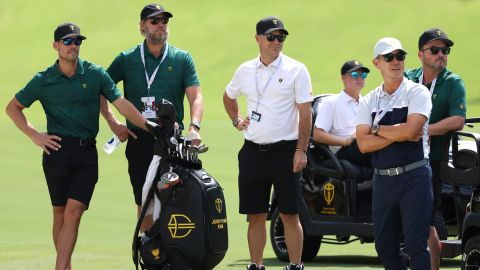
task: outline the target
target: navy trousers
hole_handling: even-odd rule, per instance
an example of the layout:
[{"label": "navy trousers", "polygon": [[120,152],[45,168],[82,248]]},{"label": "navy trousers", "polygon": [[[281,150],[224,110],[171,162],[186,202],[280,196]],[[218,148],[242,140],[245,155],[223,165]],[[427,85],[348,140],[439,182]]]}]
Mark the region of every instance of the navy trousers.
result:
[{"label": "navy trousers", "polygon": [[372,202],[374,227],[375,247],[377,252],[386,270],[400,270],[407,269],[406,263],[401,254],[399,245],[403,242],[405,245],[405,251],[410,258],[410,263],[411,269],[417,270],[431,270],[430,257],[427,247],[427,243],[433,203],[433,197],[431,183],[431,179],[432,175],[430,165],[421,167],[397,176],[380,176],[375,174],[373,178],[373,204]]}]

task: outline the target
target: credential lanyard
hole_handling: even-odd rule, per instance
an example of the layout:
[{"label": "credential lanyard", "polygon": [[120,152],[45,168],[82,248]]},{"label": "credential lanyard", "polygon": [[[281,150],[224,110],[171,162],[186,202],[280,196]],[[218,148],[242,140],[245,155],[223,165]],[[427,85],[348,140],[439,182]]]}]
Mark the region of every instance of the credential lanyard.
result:
[{"label": "credential lanyard", "polygon": [[257,103],[256,107],[255,112],[258,112],[258,108],[262,97],[268,85],[273,77],[276,73],[281,64],[282,60],[282,58],[280,58],[279,62],[276,68],[271,74],[267,81],[263,87],[261,91],[259,91],[258,84],[258,68],[256,69],[255,78],[255,83],[256,91],[258,96]]},{"label": "credential lanyard", "polygon": [[373,123],[374,127],[376,124],[377,126],[380,121],[385,115],[393,106],[406,89],[406,85],[405,81],[402,81],[402,83],[399,88],[398,92],[395,95],[389,102],[382,111],[380,114],[380,97],[382,89],[382,86],[378,87],[376,93],[376,114]]},{"label": "credential lanyard", "polygon": [[142,61],[144,68],[146,78],[147,86],[147,92],[149,97],[150,95],[150,91],[151,85],[152,85],[160,66],[165,59],[168,52],[168,43],[165,43],[165,50],[164,50],[162,58],[160,62],[153,72],[151,77],[148,76],[145,59],[144,52],[144,48],[143,41],[140,45],[140,52]]},{"label": "credential lanyard", "polygon": [[[433,81],[431,83],[430,90],[429,88],[431,96],[433,95],[434,90],[436,82],[436,81],[438,77],[435,77]],[[419,78],[419,83],[423,85],[423,71]]]}]

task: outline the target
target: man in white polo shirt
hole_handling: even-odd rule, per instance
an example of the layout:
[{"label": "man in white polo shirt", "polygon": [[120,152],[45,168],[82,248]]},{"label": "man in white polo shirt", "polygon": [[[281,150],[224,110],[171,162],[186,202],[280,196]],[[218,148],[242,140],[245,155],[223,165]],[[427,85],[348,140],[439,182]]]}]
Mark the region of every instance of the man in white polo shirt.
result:
[{"label": "man in white polo shirt", "polygon": [[363,153],[371,153],[372,163],[374,168],[372,213],[374,225],[375,248],[386,270],[395,269],[407,269],[406,263],[401,255],[400,248],[401,241],[405,244],[405,251],[410,259],[410,268],[415,269],[430,270],[430,259],[427,245],[433,200],[431,185],[431,170],[428,160],[429,155],[428,134],[428,122],[432,105],[428,89],[424,86],[413,82],[403,77],[405,57],[406,53],[398,39],[387,37],[379,40],[375,45],[373,62],[376,68],[381,72],[383,83],[363,98],[360,103],[358,114],[356,134],[359,148]]},{"label": "man in white polo shirt", "polygon": [[338,157],[348,160],[360,166],[371,166],[370,156],[359,152],[355,137],[356,121],[359,103],[361,97],[360,93],[365,85],[365,80],[370,70],[357,60],[351,60],[344,63],[341,69],[341,78],[345,88],[338,94],[327,97],[320,101],[316,118],[313,136],[315,141],[324,144],[329,145],[331,150],[336,153]]},{"label": "man in white polo shirt", "polygon": [[[259,47],[260,55],[252,60],[243,63],[236,71],[223,96],[226,112],[232,120],[233,126],[244,133],[245,142],[238,155],[239,165],[239,180],[240,214],[247,214],[249,224],[248,229],[248,240],[251,262],[247,268],[252,270],[263,269],[263,252],[266,242],[266,220],[269,207],[270,190],[273,183],[278,200],[278,205],[284,228],[290,263],[285,269],[290,270],[303,270],[301,259],[303,240],[303,233],[299,217],[300,184],[299,173],[306,166],[307,160],[306,153],[311,127],[311,112],[312,90],[310,77],[305,65],[281,53],[288,32],[279,18],[267,17],[257,22],[255,39]],[[237,98],[242,95],[246,96],[247,110],[243,117],[238,107]]]}]

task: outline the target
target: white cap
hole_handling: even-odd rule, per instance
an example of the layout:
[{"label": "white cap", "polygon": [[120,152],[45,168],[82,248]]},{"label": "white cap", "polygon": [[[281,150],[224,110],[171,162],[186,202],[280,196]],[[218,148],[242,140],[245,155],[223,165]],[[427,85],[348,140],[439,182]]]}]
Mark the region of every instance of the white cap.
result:
[{"label": "white cap", "polygon": [[379,40],[376,44],[374,48],[374,58],[375,58],[380,55],[384,55],[392,52],[396,50],[401,50],[404,52],[406,52],[403,48],[400,41],[398,39],[390,37],[384,37]]}]

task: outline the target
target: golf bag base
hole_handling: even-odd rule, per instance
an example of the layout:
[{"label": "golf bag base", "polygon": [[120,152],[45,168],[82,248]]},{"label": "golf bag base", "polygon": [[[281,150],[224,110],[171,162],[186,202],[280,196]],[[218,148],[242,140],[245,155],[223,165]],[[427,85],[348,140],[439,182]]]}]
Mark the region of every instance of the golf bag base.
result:
[{"label": "golf bag base", "polygon": [[[137,248],[133,252],[138,252],[142,269],[155,270],[211,270],[223,259],[228,248],[228,238],[227,223],[224,194],[222,189],[215,179],[204,170],[200,170],[177,167],[172,170],[178,174],[181,179],[179,183],[169,188],[159,191],[156,184],[152,186],[161,203],[161,213],[150,230],[136,238]],[[143,221],[139,219],[139,224]]]}]

